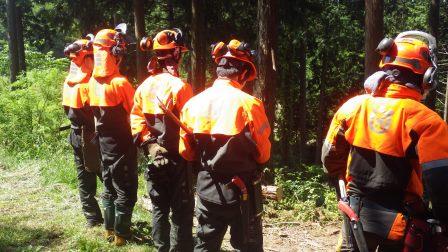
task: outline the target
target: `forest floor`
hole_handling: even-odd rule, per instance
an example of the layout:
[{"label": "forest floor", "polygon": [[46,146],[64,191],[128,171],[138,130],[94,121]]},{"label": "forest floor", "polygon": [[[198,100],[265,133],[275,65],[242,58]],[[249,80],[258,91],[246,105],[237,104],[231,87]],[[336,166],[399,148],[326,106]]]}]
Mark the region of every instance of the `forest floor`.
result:
[{"label": "forest floor", "polygon": [[[0,162],[0,251],[123,251],[154,251],[150,235],[150,213],[139,204],[137,205],[133,216],[135,241],[123,248],[115,248],[103,239],[101,227],[87,229],[81,212],[77,190],[64,184],[57,184],[46,185],[42,181],[39,162],[25,162],[13,168],[6,166]],[[264,220],[264,245],[265,251],[332,251],[337,239],[338,233],[337,223],[329,223],[322,225],[318,223],[306,222],[284,221],[286,219],[268,218]],[[232,251],[227,233],[223,246],[223,251]],[[139,196],[144,195],[144,189],[139,189]]]}]

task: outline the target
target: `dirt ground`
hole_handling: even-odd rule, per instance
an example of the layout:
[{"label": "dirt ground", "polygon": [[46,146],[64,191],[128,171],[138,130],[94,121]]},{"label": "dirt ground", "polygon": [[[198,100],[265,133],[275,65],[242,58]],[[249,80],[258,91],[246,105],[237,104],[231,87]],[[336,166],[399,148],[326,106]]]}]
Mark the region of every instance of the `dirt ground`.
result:
[{"label": "dirt ground", "polygon": [[[275,218],[271,218],[263,220],[263,227],[264,249],[267,252],[294,252],[329,251],[333,251],[338,239],[340,224],[336,222],[321,224],[318,222],[282,221]],[[234,251],[229,240],[230,238],[229,229],[225,236],[222,246],[222,251]],[[147,196],[141,198],[144,208],[150,211],[152,207],[151,202]],[[194,220],[194,227],[197,223],[196,217]],[[271,208],[269,211],[273,211]]]},{"label": "dirt ground", "polygon": [[[277,252],[328,251],[333,251],[338,239],[339,231],[339,227],[338,223],[330,223],[322,226],[318,223],[282,222],[265,223],[263,231],[264,241],[264,250],[267,252]],[[229,236],[227,233],[223,246],[223,251],[232,251],[232,248],[229,242]]]}]

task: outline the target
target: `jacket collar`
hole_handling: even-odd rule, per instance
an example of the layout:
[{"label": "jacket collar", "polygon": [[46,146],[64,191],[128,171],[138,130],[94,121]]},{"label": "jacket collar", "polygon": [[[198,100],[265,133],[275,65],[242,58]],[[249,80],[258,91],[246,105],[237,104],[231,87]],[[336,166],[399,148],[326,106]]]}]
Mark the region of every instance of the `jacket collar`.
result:
[{"label": "jacket collar", "polygon": [[236,81],[226,78],[219,77],[219,78],[215,80],[213,86],[216,87],[227,86],[231,86],[240,90],[243,88],[243,85],[242,85]]},{"label": "jacket collar", "polygon": [[417,101],[421,101],[422,97],[422,94],[416,90],[399,84],[390,84],[387,89],[386,94],[385,92],[385,97],[392,98],[403,98],[403,99],[407,98],[412,99]]}]

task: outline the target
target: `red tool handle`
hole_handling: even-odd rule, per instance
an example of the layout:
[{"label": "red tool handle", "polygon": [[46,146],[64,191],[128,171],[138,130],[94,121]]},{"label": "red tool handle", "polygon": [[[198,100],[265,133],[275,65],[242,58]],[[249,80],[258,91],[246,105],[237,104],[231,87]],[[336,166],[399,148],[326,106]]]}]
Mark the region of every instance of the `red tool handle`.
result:
[{"label": "red tool handle", "polygon": [[357,222],[359,221],[359,217],[358,216],[349,205],[345,202],[341,200],[338,203],[338,209],[340,210],[348,216],[351,221],[355,221]]},{"label": "red tool handle", "polygon": [[243,200],[247,200],[248,196],[246,185],[245,185],[243,180],[239,177],[238,176],[234,176],[232,179],[231,184],[232,182],[235,186],[239,188],[242,194],[242,198]]}]

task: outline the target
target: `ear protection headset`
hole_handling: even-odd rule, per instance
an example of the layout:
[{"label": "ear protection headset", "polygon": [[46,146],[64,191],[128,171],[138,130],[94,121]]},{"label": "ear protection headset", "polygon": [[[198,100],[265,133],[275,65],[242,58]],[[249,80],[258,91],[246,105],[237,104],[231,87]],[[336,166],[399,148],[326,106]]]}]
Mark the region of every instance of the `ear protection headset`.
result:
[{"label": "ear protection headset", "polygon": [[237,56],[248,56],[249,58],[253,58],[257,55],[255,50],[250,50],[250,45],[242,40],[241,43],[237,48],[233,48],[221,41],[221,42],[216,43],[211,45],[211,51],[212,59],[216,60],[215,59],[224,55],[229,51],[234,55]]},{"label": "ear protection headset", "polygon": [[[176,61],[180,60],[182,49],[184,45],[184,37],[182,31],[178,28],[173,28],[172,30],[168,30],[162,31],[166,37],[168,41],[166,41],[162,45],[158,39],[160,33],[153,39],[149,37],[143,37],[140,42],[139,45],[141,51],[162,50],[168,50],[172,49],[173,51],[172,56]],[[162,47],[167,45],[171,47],[166,49]],[[174,41],[174,45],[172,44]],[[161,59],[163,58],[158,58]]]},{"label": "ear protection headset", "polygon": [[126,44],[126,38],[125,38],[127,30],[127,25],[124,23],[120,23],[120,24],[116,26],[115,31],[117,31],[117,32],[114,37],[116,44],[111,47],[111,53],[115,56],[121,56],[125,55],[127,51]]},{"label": "ear protection headset", "polygon": [[88,34],[85,38],[86,39],[89,41],[85,44],[81,44],[77,42],[70,44],[64,48],[64,55],[68,56],[72,53],[77,53],[81,51],[81,50],[92,51],[93,49],[93,43],[94,35],[92,34]]},{"label": "ear protection headset", "polygon": [[383,57],[386,56],[395,45],[395,40],[400,38],[414,38],[418,39],[418,37],[422,37],[428,41],[429,55],[421,55],[425,58],[431,63],[431,67],[428,68],[423,75],[422,89],[427,90],[431,90],[436,88],[437,84],[435,78],[437,70],[437,64],[436,49],[437,51],[436,39],[431,35],[427,33],[419,31],[407,31],[405,32],[399,33],[395,39],[389,38],[385,38],[381,41],[376,49],[376,51],[380,53]]}]

